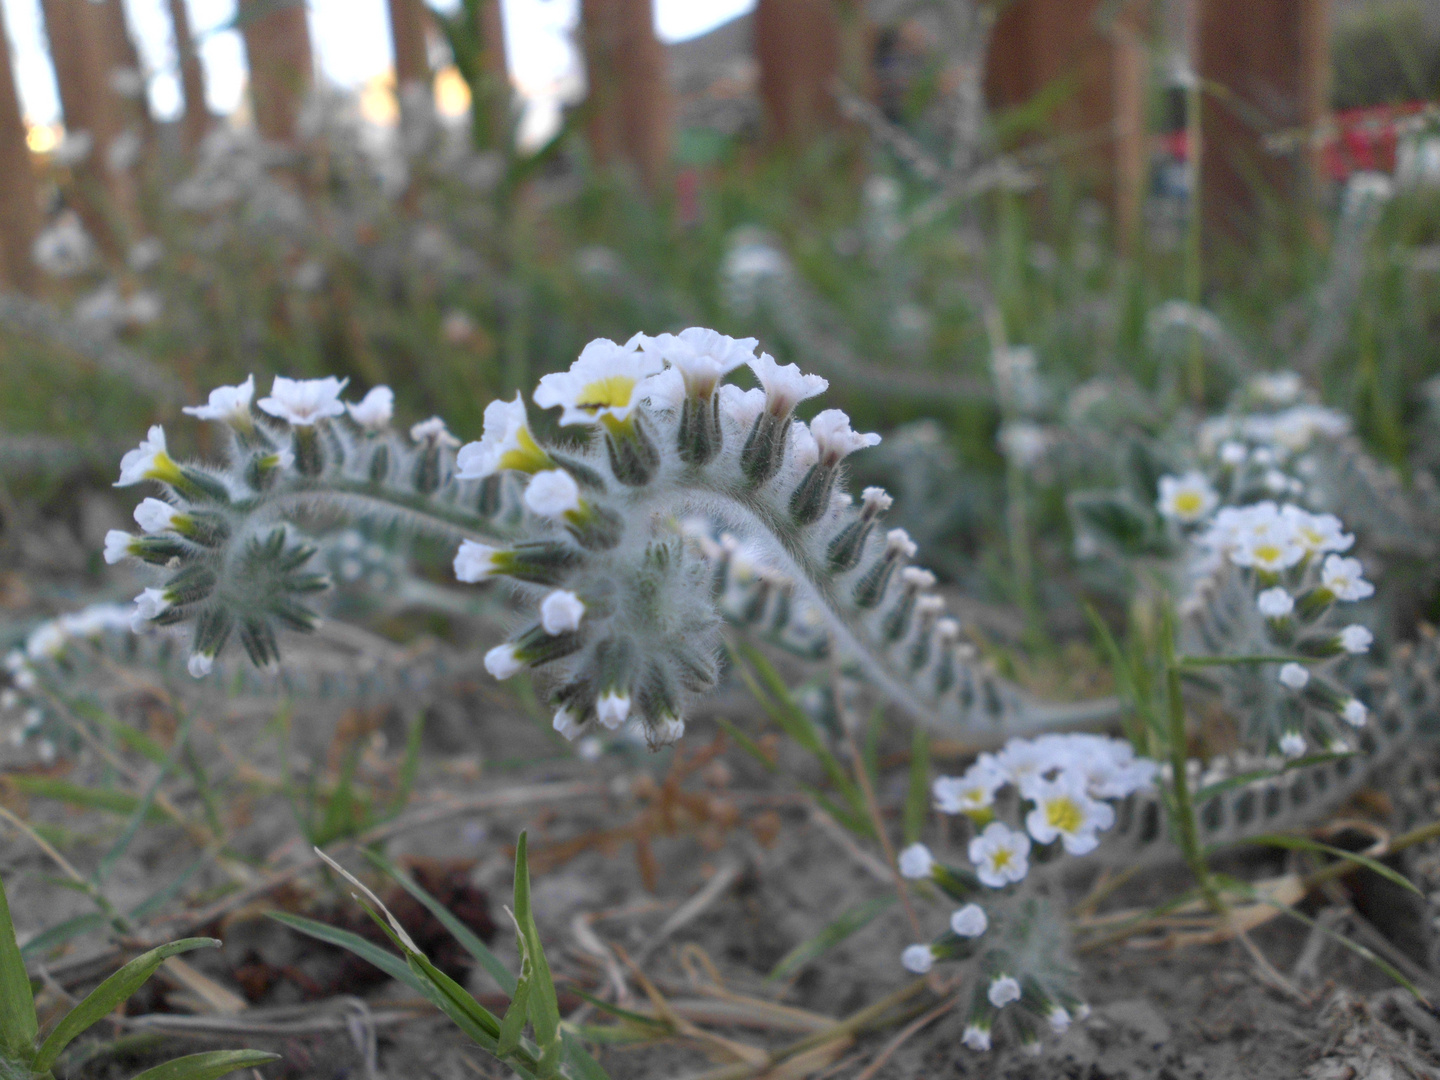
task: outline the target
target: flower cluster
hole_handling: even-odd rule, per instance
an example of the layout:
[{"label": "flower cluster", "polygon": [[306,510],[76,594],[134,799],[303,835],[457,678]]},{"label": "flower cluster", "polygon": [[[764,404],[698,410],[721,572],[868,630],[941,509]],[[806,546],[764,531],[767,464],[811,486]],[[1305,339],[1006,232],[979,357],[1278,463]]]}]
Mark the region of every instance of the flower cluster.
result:
[{"label": "flower cluster", "polygon": [[105,635],[130,632],[132,611],[124,606],[112,604],[96,604],[43,622],[31,630],[22,646],[6,654],[3,662],[10,686],[0,694],[0,713],[20,715],[20,722],[9,727],[9,738],[16,746],[33,739],[40,759],[48,763],[58,754],[55,735],[63,725],[54,722],[51,703],[45,691],[45,684],[51,681],[75,644],[96,641]]},{"label": "flower cluster", "polygon": [[[1209,473],[1199,470],[1159,479],[1158,512],[1178,529],[1193,551],[1188,571],[1199,583],[1185,610],[1211,643],[1229,651],[1269,659],[1265,665],[1284,694],[1271,710],[1247,702],[1252,725],[1263,729],[1267,749],[1294,758],[1305,754],[1312,738],[1324,747],[1341,751],[1351,748],[1345,730],[1364,727],[1370,710],[1339,678],[1345,657],[1368,653],[1374,639],[1369,628],[1344,616],[1346,607],[1375,593],[1359,559],[1347,555],[1356,542],[1337,515],[1305,509],[1306,484],[1296,475],[1301,454],[1318,433],[1329,436],[1344,432],[1343,418],[1317,406],[1295,405],[1275,415],[1223,417],[1201,441],[1211,452]],[[1250,390],[1262,400],[1291,399],[1296,391],[1290,381],[1276,376]],[[1218,597],[1226,587],[1250,598],[1244,611],[1232,612]],[[1222,613],[1226,620],[1224,634],[1217,631]]]},{"label": "flower cluster", "polygon": [[[294,524],[298,512],[322,505],[353,519],[392,522],[458,539],[453,572],[461,583],[509,582],[526,616],[509,639],[485,654],[486,669],[502,680],[530,667],[552,676],[555,729],[570,739],[593,726],[613,730],[636,725],[653,746],[679,738],[688,702],[717,679],[718,626],[748,582],[765,583],[757,612],[817,656],[835,651],[916,716],[968,716],[982,702],[1014,701],[974,674],[958,622],[945,617],[932,574],[908,563],[916,547],[902,530],[880,527],[890,496],[868,488],[858,503],[841,488],[847,456],[880,441],[878,435],[855,432],[841,410],[822,409],[807,423],[794,417],[796,406],[826,390],[826,381],[756,351],[756,342],[694,327],[679,333],[590,342],[569,370],[542,377],[533,403],[559,410],[559,424],[589,432],[581,444],[547,445],[534,435],[523,396],[487,406],[481,439],[461,444],[437,417],[409,427],[408,438],[392,429],[393,393],[375,386],[359,401],[344,401],[345,380],[276,378],[268,395],[260,398],[253,379],[214,391],[206,404],[185,410],[227,430],[229,459],[224,467],[176,462],[158,425],[121,463],[120,485],[152,482],[162,489],[135,510],[139,533],[116,530],[105,539],[106,561],[137,559],[170,575],[136,597],[135,625],[193,624],[190,672],[203,677],[233,635],[261,666],[278,659],[277,629],[308,629],[318,617],[306,600],[335,577],[309,568],[318,548]],[[759,385],[748,389],[724,381],[743,366]],[[732,555],[754,548],[753,576]]]},{"label": "flower cluster", "polygon": [[899,870],[906,878],[929,881],[962,905],[950,915],[948,930],[930,943],[910,945],[901,956],[906,969],[927,973],[937,960],[972,961],[976,975],[964,1042],[974,1050],[990,1049],[994,1022],[1007,1004],[1018,1002],[1021,1010],[1011,1020],[1022,1043],[1036,1044],[1037,1020],[1059,1033],[1086,1010],[1070,990],[1071,975],[1059,962],[1058,920],[1040,898],[1021,888],[1030,876],[1030,860],[1049,861],[1063,853],[1082,855],[1092,851],[1116,819],[1111,802],[1149,788],[1157,772],[1157,763],[1135,755],[1129,743],[1096,735],[1072,734],[1010,740],[999,753],[981,755],[961,777],[939,776],[932,785],[936,809],[970,819],[969,867],[952,867],[939,862],[924,844],[914,844],[899,854]]}]

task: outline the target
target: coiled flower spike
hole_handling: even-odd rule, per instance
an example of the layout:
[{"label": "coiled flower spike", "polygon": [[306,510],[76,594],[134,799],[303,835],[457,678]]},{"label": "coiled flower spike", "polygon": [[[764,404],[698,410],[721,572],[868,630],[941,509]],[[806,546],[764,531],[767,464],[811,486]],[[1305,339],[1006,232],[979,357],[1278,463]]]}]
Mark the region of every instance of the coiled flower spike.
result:
[{"label": "coiled flower spike", "polygon": [[[278,380],[252,413],[253,382],[218,390],[196,413],[227,428],[228,460],[220,466],[175,463],[159,428],[123,462],[121,484],[154,482],[165,496],[144,505],[144,535],[112,534],[106,541],[107,560],[133,558],[162,569],[164,578],[141,604],[145,623],[192,626],[193,672],[202,675],[235,635],[256,663],[272,663],[279,657],[281,629],[309,629],[318,618],[308,600],[327,580],[306,566],[314,547],[295,525],[298,512],[319,507],[353,518],[398,523],[458,541],[453,569],[462,583],[506,579],[530,614],[486,663],[499,678],[529,666],[549,675],[557,729],[572,737],[592,725],[639,724],[653,745],[679,737],[690,702],[716,682],[721,617],[733,618],[731,563],[726,546],[678,524],[699,517],[760,552],[762,593],[743,605],[771,631],[805,641],[812,656],[833,652],[917,719],[963,724],[1012,720],[1021,699],[977,669],[955,621],[945,617],[930,574],[907,565],[916,548],[903,531],[879,527],[890,497],[870,488],[857,506],[843,490],[844,458],[880,438],[854,432],[840,410],[823,410],[808,424],[794,418],[795,405],[824,391],[826,381],[754,352],[755,343],[696,328],[677,334],[590,343],[570,370],[542,377],[535,404],[561,409],[560,424],[591,430],[580,448],[544,445],[531,430],[522,397],[488,405],[482,439],[459,446],[438,418],[413,426],[406,437],[390,426],[393,395],[373,387],[358,404],[343,401],[341,380]],[[745,391],[721,380],[747,364],[762,387]]]}]

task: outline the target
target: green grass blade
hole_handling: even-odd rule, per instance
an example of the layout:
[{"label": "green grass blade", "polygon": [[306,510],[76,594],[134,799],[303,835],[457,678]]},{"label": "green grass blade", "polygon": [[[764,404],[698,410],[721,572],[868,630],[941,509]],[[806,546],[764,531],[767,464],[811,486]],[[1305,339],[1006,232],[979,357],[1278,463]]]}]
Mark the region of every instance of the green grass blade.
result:
[{"label": "green grass blade", "polygon": [[717,716],[713,719],[741,749],[758,762],[769,772],[773,773],[777,771],[778,767],[755,741],[742,731],[734,723],[723,717]]},{"label": "green grass blade", "polygon": [[392,819],[403,811],[408,803],[418,776],[418,770],[425,726],[425,714],[422,710],[411,724],[407,737],[405,751],[399,771],[397,789],[386,816],[386,820]]},{"label": "green grass blade", "polygon": [[1244,842],[1293,850],[1299,850],[1328,855],[1358,864],[1383,877],[1387,880],[1418,896],[1424,895],[1420,889],[1400,873],[1372,858],[1313,840],[1309,838],[1279,834],[1264,834],[1246,838]]},{"label": "green grass blade", "polygon": [[1258,781],[1276,778],[1296,769],[1313,765],[1324,764],[1343,758],[1356,756],[1355,752],[1348,751],[1340,753],[1328,753],[1312,755],[1288,761],[1280,768],[1255,770],[1229,777],[1205,786],[1195,793],[1194,798],[1197,805],[1203,800],[1207,800],[1226,791]]},{"label": "green grass blade", "polygon": [[28,1062],[33,1051],[38,1025],[30,982],[18,944],[4,888],[0,881],[0,1050],[8,1057]]},{"label": "green grass blade", "polygon": [[279,1060],[279,1055],[255,1050],[224,1050],[199,1053],[178,1058],[146,1070],[132,1080],[217,1080],[240,1070],[254,1068]]},{"label": "green grass blade", "polygon": [[1263,902],[1273,907],[1283,915],[1293,918],[1307,926],[1318,930],[1376,967],[1420,1001],[1429,1003],[1427,999],[1409,979],[1393,965],[1367,947],[1320,923],[1290,906],[1268,898],[1256,897]]},{"label": "green grass blade", "polygon": [[493,952],[477,936],[438,901],[399,868],[377,853],[367,850],[366,857],[377,868],[392,878],[431,913],[491,977],[507,995],[515,995],[517,978]]},{"label": "green grass blade", "polygon": [[153,808],[161,786],[168,777],[181,756],[188,741],[194,714],[186,713],[182,718],[169,753],[145,792],[115,843],[102,857],[95,872],[95,881],[103,881],[128,849]]},{"label": "green grass blade", "polygon": [[[7,781],[19,792],[28,796],[51,799],[84,809],[100,810],[120,815],[133,815],[140,805],[140,798],[130,793],[110,789],[89,787],[47,777],[14,774],[7,777]],[[152,807],[146,815],[149,823],[159,823],[169,819],[159,810]]]},{"label": "green grass blade", "polygon": [[852,907],[826,926],[815,936],[799,944],[784,956],[766,977],[767,981],[782,979],[796,972],[867,925],[896,902],[897,896],[893,894],[871,900]]},{"label": "green grass blade", "polygon": [[904,811],[903,839],[907,846],[916,843],[920,837],[929,807],[929,773],[930,769],[929,736],[923,727],[916,725],[913,733],[908,787]]},{"label": "green grass blade", "polygon": [[566,1074],[574,1080],[609,1080],[608,1076],[595,1058],[588,1053],[579,1037],[571,1031],[563,1031],[562,1035],[563,1047],[563,1056]]},{"label": "green grass blade", "polygon": [[300,916],[284,912],[267,912],[268,917],[306,935],[350,951],[420,993],[427,994],[427,989],[403,959],[352,933]]},{"label": "green grass blade", "polygon": [[80,935],[96,930],[104,929],[109,923],[108,917],[102,913],[92,912],[66,920],[38,934],[27,942],[21,949],[21,955],[25,958],[40,956]]},{"label": "green grass blade", "polygon": [[169,957],[201,948],[219,947],[221,942],[212,938],[188,938],[169,943],[148,951],[125,965],[98,986],[61,1019],[45,1040],[34,1060],[34,1070],[42,1074],[50,1068],[66,1046],[84,1031],[107,1015],[140,988]]},{"label": "green grass blade", "polygon": [[532,977],[528,1004],[530,1020],[541,1054],[540,1077],[552,1075],[559,1062],[559,1016],[558,1001],[551,973],[542,946],[531,908],[526,833],[522,831],[518,839],[516,853],[514,895],[514,914],[529,953],[532,970]]}]

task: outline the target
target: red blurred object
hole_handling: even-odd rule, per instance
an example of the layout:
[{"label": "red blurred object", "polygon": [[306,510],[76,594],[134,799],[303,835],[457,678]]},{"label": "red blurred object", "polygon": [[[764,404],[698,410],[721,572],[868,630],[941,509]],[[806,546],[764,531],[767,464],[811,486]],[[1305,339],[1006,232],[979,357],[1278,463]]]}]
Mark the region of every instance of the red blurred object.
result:
[{"label": "red blurred object", "polygon": [[[1398,141],[1397,121],[1423,111],[1428,106],[1425,101],[1354,108],[1331,114],[1333,128],[1321,151],[1326,176],[1333,181],[1345,181],[1353,172],[1364,171],[1393,172],[1396,166]],[[1188,131],[1182,129],[1157,136],[1159,148],[1164,155],[1178,162],[1188,161]]]}]

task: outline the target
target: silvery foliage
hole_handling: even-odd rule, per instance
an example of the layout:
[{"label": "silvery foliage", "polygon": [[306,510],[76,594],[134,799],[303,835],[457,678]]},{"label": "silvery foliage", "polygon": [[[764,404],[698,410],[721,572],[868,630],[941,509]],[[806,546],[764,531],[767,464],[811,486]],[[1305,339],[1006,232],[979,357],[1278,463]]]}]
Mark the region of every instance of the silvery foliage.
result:
[{"label": "silvery foliage", "polygon": [[[221,466],[175,462],[158,427],[122,463],[121,484],[153,482],[165,498],[146,500],[138,534],[117,532],[107,539],[108,560],[134,559],[158,568],[159,583],[137,597],[136,626],[187,624],[191,629],[191,672],[202,677],[235,640],[258,666],[278,662],[282,630],[310,630],[317,620],[310,598],[330,585],[301,526],[319,509],[407,526],[459,542],[454,569],[461,582],[505,578],[528,615],[509,640],[486,653],[486,668],[501,678],[529,666],[550,676],[556,728],[572,738],[591,726],[636,726],[654,746],[678,738],[689,704],[716,681],[720,623],[724,614],[812,635],[811,651],[860,674],[917,718],[966,726],[1001,724],[1023,712],[1026,702],[979,666],[934,591],[934,576],[909,564],[916,548],[903,531],[882,526],[890,497],[870,488],[858,503],[840,489],[844,458],[879,438],[855,433],[839,410],[823,410],[807,425],[794,419],[794,406],[824,391],[825,381],[753,352],[756,344],[697,329],[677,335],[591,343],[570,370],[542,378],[536,403],[563,409],[559,423],[589,432],[580,446],[544,445],[533,435],[523,399],[490,404],[483,439],[462,447],[437,419],[398,433],[390,425],[390,399],[378,388],[359,402],[344,402],[340,380],[277,381],[269,396],[256,402],[253,381],[216,390],[206,405],[189,410],[228,432],[228,460]],[[743,545],[756,552],[765,594],[740,601],[748,581],[732,557]],[[744,391],[722,379],[748,363],[762,387]],[[721,526],[716,538],[684,525],[698,516]]]}]

